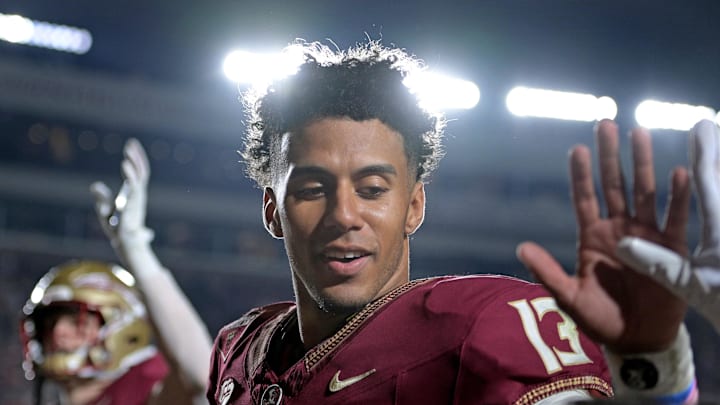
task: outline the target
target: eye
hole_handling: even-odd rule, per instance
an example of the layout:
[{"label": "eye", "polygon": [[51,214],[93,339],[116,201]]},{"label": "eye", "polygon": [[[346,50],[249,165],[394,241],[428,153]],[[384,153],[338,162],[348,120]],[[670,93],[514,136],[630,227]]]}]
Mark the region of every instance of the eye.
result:
[{"label": "eye", "polygon": [[317,186],[315,187],[308,187],[300,189],[293,193],[296,198],[304,200],[312,200],[320,198],[325,195],[325,189],[321,186]]},{"label": "eye", "polygon": [[388,189],[384,187],[376,186],[366,186],[368,187],[363,187],[358,190],[358,194],[364,198],[371,199],[376,199],[380,197],[388,191]]}]

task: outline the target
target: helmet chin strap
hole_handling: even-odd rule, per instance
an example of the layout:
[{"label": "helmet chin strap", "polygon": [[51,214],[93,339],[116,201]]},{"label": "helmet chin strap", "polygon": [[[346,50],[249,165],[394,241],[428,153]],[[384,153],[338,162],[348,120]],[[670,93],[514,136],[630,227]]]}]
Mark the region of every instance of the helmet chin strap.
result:
[{"label": "helmet chin strap", "polygon": [[102,380],[113,379],[121,375],[126,371],[126,367],[121,367],[115,370],[104,370],[104,366],[107,365],[110,359],[110,354],[99,341],[92,344],[86,344],[71,352],[55,352],[47,354],[44,359],[41,366],[45,374],[54,379],[63,380],[76,379],[98,379]]},{"label": "helmet chin strap", "polygon": [[86,378],[82,375],[87,373],[88,354],[90,349],[89,345],[84,345],[71,352],[63,351],[56,351],[44,354],[41,364],[41,367],[44,373],[52,378],[63,379],[69,379],[75,377]]},{"label": "helmet chin strap", "polygon": [[[62,378],[99,379],[112,378],[111,374],[117,374],[113,373],[104,372],[103,369],[110,361],[111,355],[105,347],[104,343],[107,332],[106,325],[103,325],[93,340],[84,343],[73,351],[54,351],[45,355],[42,368],[50,375]],[[78,327],[83,328],[88,319],[88,312],[85,307],[79,314]]]}]

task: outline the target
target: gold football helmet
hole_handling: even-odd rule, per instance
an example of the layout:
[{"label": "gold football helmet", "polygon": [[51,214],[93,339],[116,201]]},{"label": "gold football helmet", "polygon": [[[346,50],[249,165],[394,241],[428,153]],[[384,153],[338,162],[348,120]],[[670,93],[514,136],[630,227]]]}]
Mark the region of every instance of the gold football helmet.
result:
[{"label": "gold football helmet", "polygon": [[[122,374],[130,368],[154,355],[157,349],[151,344],[152,334],[145,307],[138,292],[134,287],[135,280],[130,273],[118,265],[92,261],[72,261],[53,268],[39,280],[23,309],[20,332],[24,350],[23,368],[27,379],[33,379],[37,373],[52,379],[87,378],[113,378]],[[57,349],[48,341],[58,314],[74,313],[80,324],[91,312],[100,316],[100,328],[96,339],[86,342],[76,350],[66,351]]]}]

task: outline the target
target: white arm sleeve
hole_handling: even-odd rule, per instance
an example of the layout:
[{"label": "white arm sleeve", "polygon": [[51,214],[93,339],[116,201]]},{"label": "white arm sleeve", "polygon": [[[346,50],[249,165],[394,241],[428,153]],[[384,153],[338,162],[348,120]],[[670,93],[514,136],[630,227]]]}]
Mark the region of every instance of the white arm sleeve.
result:
[{"label": "white arm sleeve", "polygon": [[171,273],[163,267],[150,245],[152,231],[142,227],[138,232],[146,234],[120,238],[116,246],[117,252],[136,278],[139,290],[144,294],[146,305],[152,320],[166,348],[166,354],[179,368],[180,374],[199,390],[203,391],[207,383],[212,344],[212,340],[205,325],[187,297],[182,291]]},{"label": "white arm sleeve", "polygon": [[153,232],[145,226],[150,165],[148,157],[139,141],[131,139],[126,142],[121,167],[124,181],[116,197],[112,198],[112,192],[102,181],[91,184],[91,191],[95,198],[95,208],[100,223],[119,257],[136,278],[138,289],[142,292],[151,319],[157,330],[164,354],[177,370],[186,385],[196,394],[204,394],[209,369],[212,341],[202,320],[169,271],[163,267],[151,247]]}]

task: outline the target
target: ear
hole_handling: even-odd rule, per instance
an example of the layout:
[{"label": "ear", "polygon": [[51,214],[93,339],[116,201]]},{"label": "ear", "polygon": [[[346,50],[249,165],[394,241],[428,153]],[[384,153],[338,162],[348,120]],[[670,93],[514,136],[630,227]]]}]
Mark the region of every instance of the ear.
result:
[{"label": "ear", "polygon": [[421,182],[416,182],[411,192],[409,205],[405,225],[405,231],[406,235],[412,235],[421,225],[424,219],[425,209],[425,197],[424,184]]},{"label": "ear", "polygon": [[265,187],[263,195],[263,219],[266,230],[275,238],[279,239],[283,237],[283,234],[278,211],[276,197],[273,190],[269,187]]}]

